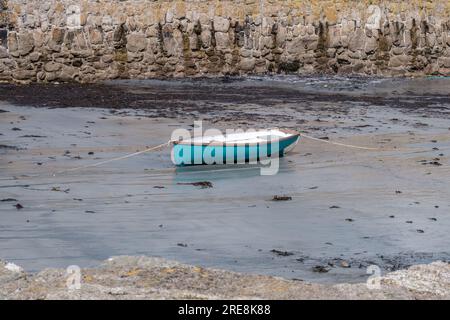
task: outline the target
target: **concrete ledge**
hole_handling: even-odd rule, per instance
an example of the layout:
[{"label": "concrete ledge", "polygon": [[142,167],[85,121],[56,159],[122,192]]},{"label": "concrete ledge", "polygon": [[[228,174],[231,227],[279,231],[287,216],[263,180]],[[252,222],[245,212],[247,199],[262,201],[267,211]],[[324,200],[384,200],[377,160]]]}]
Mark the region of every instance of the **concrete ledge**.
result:
[{"label": "concrete ledge", "polygon": [[111,258],[96,268],[81,270],[81,288],[69,290],[67,286],[69,277],[65,269],[47,269],[35,274],[25,273],[16,266],[5,262],[0,262],[0,299],[251,299],[255,298],[262,299],[450,299],[450,264],[442,262],[414,266],[406,270],[397,271],[374,280],[380,284],[379,289],[371,289],[365,284],[353,284],[321,285],[267,276],[243,274],[220,270],[197,267],[157,258],[122,256]]}]

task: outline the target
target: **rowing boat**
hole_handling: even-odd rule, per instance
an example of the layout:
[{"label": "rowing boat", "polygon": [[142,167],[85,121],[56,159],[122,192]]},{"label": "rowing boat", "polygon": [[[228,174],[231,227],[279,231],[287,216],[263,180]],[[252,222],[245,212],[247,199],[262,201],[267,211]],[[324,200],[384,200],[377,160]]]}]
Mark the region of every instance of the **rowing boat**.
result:
[{"label": "rowing boat", "polygon": [[202,136],[175,141],[173,141],[172,160],[175,165],[183,166],[187,165],[214,164],[228,164],[257,163],[264,158],[282,157],[288,152],[292,150],[299,141],[300,134],[296,131],[285,129],[268,129],[238,133],[233,133],[225,135]]}]

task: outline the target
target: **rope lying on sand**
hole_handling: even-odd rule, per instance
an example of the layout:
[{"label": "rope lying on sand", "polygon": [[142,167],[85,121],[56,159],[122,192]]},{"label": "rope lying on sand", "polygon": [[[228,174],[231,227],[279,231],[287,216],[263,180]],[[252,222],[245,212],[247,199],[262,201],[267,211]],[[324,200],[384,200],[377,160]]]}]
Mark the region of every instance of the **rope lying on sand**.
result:
[{"label": "rope lying on sand", "polygon": [[[63,170],[59,172],[53,174],[53,175],[76,171],[88,168],[95,167],[115,161],[117,161],[125,159],[145,153],[159,149],[166,146],[170,145],[172,141],[170,140],[162,144],[155,146],[139,151],[129,154],[115,158],[102,161],[95,163],[69,169]],[[328,141],[310,136],[302,133],[299,136],[309,139],[335,145],[352,148],[367,150],[379,150],[379,148],[374,148],[357,146],[353,145],[340,143],[336,142]]]},{"label": "rope lying on sand", "polygon": [[53,176],[64,173],[71,172],[87,168],[95,167],[108,163],[121,160],[135,156],[152,151],[159,149],[163,147],[168,146],[170,145],[172,141],[170,139],[169,141],[159,145],[155,146],[139,151],[119,157],[111,159],[106,160],[99,162],[69,169],[63,170],[59,172],[54,173]]},{"label": "rope lying on sand", "polygon": [[[172,139],[166,142],[159,145],[147,148],[146,149],[115,158],[102,161],[73,168],[64,170],[56,172],[51,175],[54,176],[65,173],[72,172],[88,168],[97,167],[108,163],[125,159],[156,150],[168,146],[172,143]],[[300,136],[308,139],[325,143],[346,147],[367,150],[380,150],[379,148],[375,148],[365,147],[347,144],[329,141],[323,139],[317,138],[301,133]],[[38,177],[42,175],[37,175],[33,177]]]},{"label": "rope lying on sand", "polygon": [[378,148],[365,147],[353,145],[335,142],[329,141],[323,139],[317,138],[301,133],[300,136],[302,137],[316,141],[320,141],[321,142],[335,145],[352,148],[367,150],[381,150]]}]

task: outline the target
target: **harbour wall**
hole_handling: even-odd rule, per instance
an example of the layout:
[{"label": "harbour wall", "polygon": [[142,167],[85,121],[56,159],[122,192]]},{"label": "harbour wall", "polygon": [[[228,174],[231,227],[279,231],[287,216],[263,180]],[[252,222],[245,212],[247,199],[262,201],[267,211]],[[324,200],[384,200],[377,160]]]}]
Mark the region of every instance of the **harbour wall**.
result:
[{"label": "harbour wall", "polygon": [[261,74],[352,74],[388,76],[450,75],[450,0],[427,1],[409,0],[384,1],[354,0],[234,0],[216,1],[194,0],[178,1],[158,0],[0,0],[0,81],[27,83],[60,81],[94,82],[109,79],[126,78],[141,79],[145,78]]}]

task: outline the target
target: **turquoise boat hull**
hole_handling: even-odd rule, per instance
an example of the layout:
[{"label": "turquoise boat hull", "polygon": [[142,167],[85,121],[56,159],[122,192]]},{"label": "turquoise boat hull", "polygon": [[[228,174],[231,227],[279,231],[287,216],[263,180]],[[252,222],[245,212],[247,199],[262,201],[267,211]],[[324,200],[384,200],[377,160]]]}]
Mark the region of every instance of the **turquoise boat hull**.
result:
[{"label": "turquoise boat hull", "polygon": [[184,144],[174,144],[172,152],[172,160],[175,165],[180,166],[196,165],[219,164],[231,164],[256,163],[263,159],[277,155],[282,158],[285,153],[297,143],[299,139],[299,135],[294,136],[282,139],[274,143],[241,144],[235,145],[226,144],[220,145],[206,145]]}]

